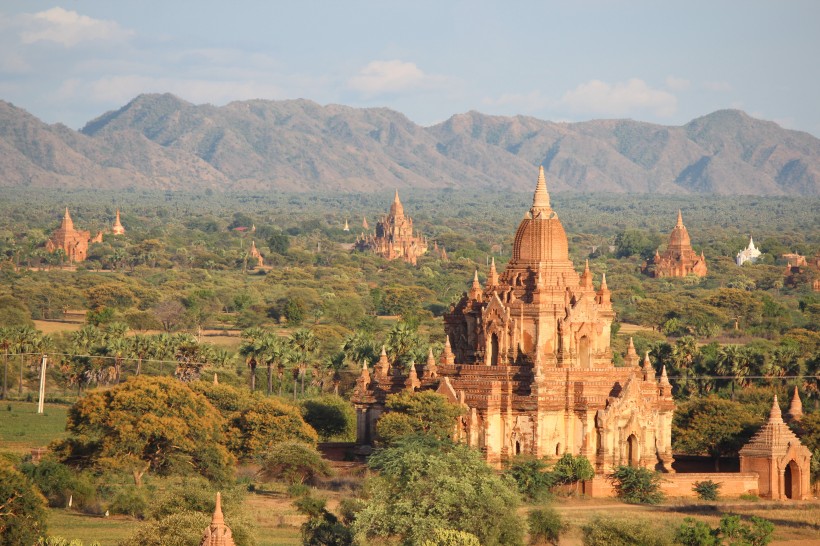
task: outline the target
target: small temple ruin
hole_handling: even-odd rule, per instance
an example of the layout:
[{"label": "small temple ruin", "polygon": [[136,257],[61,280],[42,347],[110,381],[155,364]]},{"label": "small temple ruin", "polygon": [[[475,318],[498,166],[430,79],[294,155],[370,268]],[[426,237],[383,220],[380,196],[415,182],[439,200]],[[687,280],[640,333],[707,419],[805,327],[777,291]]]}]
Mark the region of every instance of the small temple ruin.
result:
[{"label": "small temple ruin", "polygon": [[225,523],[224,517],[221,506],[221,494],[217,491],[215,508],[211,523],[205,530],[200,546],[235,546],[235,542],[233,539],[231,529]]},{"label": "small temple ruin", "polygon": [[747,262],[754,264],[762,254],[760,250],[755,247],[752,237],[750,235],[750,240],[748,246],[744,249],[739,252],[736,257],[736,265],[741,266]]},{"label": "small temple ruin", "polygon": [[114,223],[112,227],[111,231],[113,235],[125,235],[125,229],[121,222],[120,215],[120,211],[121,210],[117,209]]},{"label": "small temple ruin", "polygon": [[[739,451],[740,459],[740,472],[754,472],[758,474],[758,496],[778,500],[786,499],[801,500],[808,499],[810,492],[810,467],[811,451],[804,446],[783,420],[778,402],[775,396],[768,420],[749,442]],[[797,402],[793,399],[791,409],[800,406],[800,415],[803,407],[799,403],[799,397],[795,389],[795,397]]]},{"label": "small temple ruin", "polygon": [[352,398],[357,411],[357,444],[365,453],[376,439],[375,425],[383,411],[387,395],[406,390],[434,389],[465,406],[465,414],[456,427],[455,438],[481,450],[488,462],[496,466],[516,455],[560,456],[566,453],[586,456],[600,474],[624,463],[671,471],[671,420],[675,406],[665,371],[658,377],[647,355],[642,364],[632,345],[626,356],[627,367],[614,367],[610,342],[614,313],[604,276],[596,289],[588,264],[580,276],[569,259],[567,237],[556,212],[552,209],[543,171],[541,167],[531,209],[519,226],[513,242],[512,259],[500,275],[493,260],[484,286],[475,275],[471,288],[445,317],[446,344],[438,365],[431,352],[425,367],[410,366],[406,373],[389,361],[384,350],[372,374],[364,367]]},{"label": "small temple ruin", "polygon": [[703,252],[699,255],[693,251],[689,234],[682,220],[682,215],[679,209],[676,224],[671,233],[667,247],[663,254],[657,251],[654,256],[643,265],[642,272],[652,277],[685,277],[689,275],[704,277],[707,273],[706,261]]},{"label": "small temple ruin", "polygon": [[102,242],[102,232],[98,232],[96,236],[92,238],[89,231],[82,231],[74,229],[74,224],[67,207],[66,207],[63,219],[59,228],[54,231],[46,243],[45,247],[48,252],[53,253],[61,249],[68,261],[73,263],[84,261],[87,256],[89,243]]},{"label": "small temple ruin", "polygon": [[248,260],[256,262],[256,267],[260,268],[264,266],[264,259],[262,255],[257,248],[254,241],[252,239],[252,244],[249,250],[248,255]]},{"label": "small temple ruin", "polygon": [[[354,246],[359,251],[371,251],[388,260],[401,259],[411,264],[416,265],[418,257],[426,253],[428,249],[426,238],[414,233],[412,217],[405,216],[403,207],[396,189],[395,197],[388,214],[384,215],[377,223],[374,232],[359,235]],[[367,219],[363,219],[364,227]]]}]

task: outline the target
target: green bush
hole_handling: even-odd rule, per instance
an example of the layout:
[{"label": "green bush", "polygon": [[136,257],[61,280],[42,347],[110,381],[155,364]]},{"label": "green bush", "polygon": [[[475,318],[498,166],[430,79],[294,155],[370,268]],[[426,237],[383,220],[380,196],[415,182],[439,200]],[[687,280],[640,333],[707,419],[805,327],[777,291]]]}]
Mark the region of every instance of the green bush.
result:
[{"label": "green bush", "polygon": [[2,506],[0,513],[0,546],[16,546],[35,543],[39,536],[45,533],[47,513],[45,507],[46,501],[27,477],[18,471],[9,463],[0,458],[0,502]]},{"label": "green bush", "polygon": [[111,502],[109,508],[110,512],[114,514],[121,514],[142,519],[145,517],[149,502],[148,494],[144,488],[138,488],[132,485],[128,485],[118,490]]},{"label": "green bush", "polygon": [[576,489],[579,481],[592,479],[594,476],[594,470],[588,459],[582,455],[576,456],[566,453],[556,462],[551,471],[556,483],[565,484],[576,484]]},{"label": "green bush", "polygon": [[697,495],[700,500],[713,501],[718,500],[721,484],[710,480],[695,482],[692,489]]},{"label": "green bush", "polygon": [[729,515],[722,518],[718,527],[712,529],[705,523],[687,517],[677,530],[675,536],[675,541],[684,546],[720,546],[724,545],[753,546],[766,546],[771,540],[774,529],[774,525],[767,520],[754,516],[750,517],[750,523],[744,523],[739,515]]},{"label": "green bush", "polygon": [[552,508],[546,507],[547,508],[536,509],[529,512],[528,517],[530,543],[536,545],[541,545],[546,544],[557,545],[559,540],[560,534],[564,531],[565,526],[558,512]]},{"label": "green bush", "polygon": [[596,518],[582,526],[583,540],[584,546],[668,546],[672,544],[671,538],[662,530],[655,528],[647,521],[635,520],[624,520],[604,518]]},{"label": "green bush", "polygon": [[547,463],[542,459],[537,459],[531,456],[523,455],[516,457],[507,463],[507,467],[505,474],[511,478],[517,485],[520,492],[528,500],[534,502],[539,502],[544,500],[550,496],[549,489],[555,484],[553,474],[549,472]]},{"label": "green bush", "polygon": [[45,458],[37,464],[31,463],[26,463],[22,465],[21,471],[31,479],[46,498],[50,507],[67,507],[69,499],[72,499],[72,505],[81,508],[88,504],[92,503],[95,497],[95,488],[87,474],[79,473],[69,467],[49,458]]},{"label": "green bush", "polygon": [[479,539],[474,535],[470,533],[462,531],[450,529],[443,529],[437,528],[432,531],[431,537],[426,539],[421,542],[421,546],[481,546]]},{"label": "green bush", "polygon": [[301,403],[304,420],[315,429],[321,439],[325,441],[335,438],[341,441],[355,441],[356,416],[355,411],[349,402],[338,396],[329,395],[305,400]]},{"label": "green bush", "polygon": [[629,504],[657,504],[663,501],[664,496],[660,489],[661,478],[659,473],[641,467],[619,466],[607,477],[613,484],[618,497]]},{"label": "green bush", "polygon": [[276,445],[263,457],[260,474],[264,480],[281,480],[291,485],[310,482],[319,477],[329,477],[332,473],[330,467],[317,450],[308,444],[296,441],[285,441]]}]

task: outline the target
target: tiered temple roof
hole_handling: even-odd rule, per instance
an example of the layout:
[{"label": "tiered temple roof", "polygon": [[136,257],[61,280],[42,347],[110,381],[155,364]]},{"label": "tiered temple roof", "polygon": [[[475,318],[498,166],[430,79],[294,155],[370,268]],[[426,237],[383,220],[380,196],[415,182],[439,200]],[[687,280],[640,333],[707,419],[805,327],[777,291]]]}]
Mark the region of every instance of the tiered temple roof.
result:
[{"label": "tiered temple roof", "polygon": [[52,233],[52,235],[46,243],[46,250],[52,253],[61,248],[69,262],[81,262],[86,259],[88,250],[89,243],[94,242],[102,242],[102,233],[100,232],[92,239],[89,231],[79,231],[74,228],[74,224],[67,207],[66,207],[63,219],[59,228]]},{"label": "tiered temple roof", "polygon": [[628,367],[614,367],[609,338],[614,315],[605,276],[596,289],[588,262],[580,276],[569,258],[567,237],[556,212],[552,208],[542,167],[530,210],[519,226],[514,239],[511,260],[499,275],[493,259],[483,286],[476,272],[469,289],[445,317],[446,344],[437,365],[429,354],[425,368],[411,365],[407,372],[389,361],[384,351],[372,374],[363,369],[353,397],[358,413],[357,442],[364,448],[375,438],[375,422],[384,410],[386,396],[404,390],[434,389],[465,407],[465,415],[456,428],[456,437],[482,450],[493,465],[523,452],[540,457],[569,453],[586,455],[601,473],[621,463],[653,467],[659,463],[667,470],[672,461],[670,432],[673,403],[670,383],[663,372],[659,379],[649,359],[641,369],[633,345],[627,355]]},{"label": "tiered temple roof", "polygon": [[707,273],[706,261],[703,252],[699,255],[693,251],[689,234],[682,220],[682,214],[679,209],[676,225],[670,234],[669,243],[663,254],[657,251],[653,257],[644,264],[642,271],[652,277],[684,277],[691,274],[703,278]]},{"label": "tiered temple roof", "polygon": [[[414,265],[417,263],[417,258],[427,252],[428,247],[427,240],[423,237],[414,233],[412,217],[405,216],[403,207],[396,189],[395,197],[389,212],[378,221],[374,232],[368,234],[364,233],[357,238],[355,245],[356,250],[369,250],[389,260],[401,259]],[[365,219],[362,226],[366,225]]]},{"label": "tiered temple roof", "polygon": [[232,537],[232,533],[230,528],[225,523],[221,505],[221,495],[218,491],[216,494],[216,503],[214,512],[210,525],[205,529],[203,538],[199,546],[235,546],[235,542]]}]

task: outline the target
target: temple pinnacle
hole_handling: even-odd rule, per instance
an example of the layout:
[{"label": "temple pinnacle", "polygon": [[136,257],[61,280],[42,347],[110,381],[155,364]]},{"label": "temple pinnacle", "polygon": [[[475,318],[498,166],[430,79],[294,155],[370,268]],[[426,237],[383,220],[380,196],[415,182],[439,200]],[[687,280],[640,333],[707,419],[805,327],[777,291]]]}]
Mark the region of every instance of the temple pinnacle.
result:
[{"label": "temple pinnacle", "polygon": [[782,415],[780,407],[778,403],[777,395],[774,395],[773,404],[771,409],[769,418],[769,422],[782,422]]},{"label": "temple pinnacle", "polygon": [[532,211],[533,217],[535,218],[538,212],[542,212],[549,211],[551,208],[549,194],[548,194],[543,166],[540,166],[538,180],[533,200]]},{"label": "temple pinnacle", "polygon": [[222,511],[221,502],[221,493],[217,491],[216,496],[216,501],[214,513],[212,519],[212,525],[224,525],[224,516]]},{"label": "temple pinnacle", "polygon": [[677,220],[676,227],[683,227],[682,216],[681,210],[679,208]]}]

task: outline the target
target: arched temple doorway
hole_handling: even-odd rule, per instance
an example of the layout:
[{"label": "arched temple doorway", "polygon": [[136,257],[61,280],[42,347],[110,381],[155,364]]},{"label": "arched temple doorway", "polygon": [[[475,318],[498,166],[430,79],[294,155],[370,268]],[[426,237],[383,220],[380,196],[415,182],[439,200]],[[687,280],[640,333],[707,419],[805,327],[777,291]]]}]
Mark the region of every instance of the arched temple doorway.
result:
[{"label": "arched temple doorway", "polygon": [[627,464],[630,466],[638,466],[640,457],[639,450],[638,440],[635,434],[631,434],[627,440]]},{"label": "arched temple doorway", "polygon": [[802,498],[800,487],[801,480],[800,469],[796,462],[792,459],[786,466],[784,470],[784,494],[786,498],[793,499],[798,499]]},{"label": "arched temple doorway", "polygon": [[590,368],[590,344],[588,336],[582,336],[579,341],[579,364],[580,368]]},{"label": "arched temple doorway", "polygon": [[491,337],[490,358],[490,363],[493,367],[498,365],[499,351],[499,340],[497,334],[493,333]]}]

